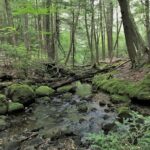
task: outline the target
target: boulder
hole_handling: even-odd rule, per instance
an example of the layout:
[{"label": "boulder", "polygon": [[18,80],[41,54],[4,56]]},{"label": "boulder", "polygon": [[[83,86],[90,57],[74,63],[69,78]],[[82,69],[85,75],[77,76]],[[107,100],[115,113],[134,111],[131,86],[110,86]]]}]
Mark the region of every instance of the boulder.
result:
[{"label": "boulder", "polygon": [[6,92],[8,97],[14,102],[18,102],[22,104],[29,104],[33,102],[35,95],[34,91],[33,90],[31,87],[25,84],[14,84],[8,87]]},{"label": "boulder", "polygon": [[74,91],[75,87],[76,86],[70,85],[65,85],[67,86],[63,86],[57,89],[58,94],[59,93],[62,93]]},{"label": "boulder", "polygon": [[2,90],[11,85],[12,85],[12,82],[0,82],[0,90]]},{"label": "boulder", "polygon": [[7,107],[6,100],[6,96],[2,94],[0,94],[0,115],[6,114],[7,112]]},{"label": "boulder", "polygon": [[0,116],[0,131],[4,130],[7,126],[6,119],[6,117],[4,116]]},{"label": "boulder", "polygon": [[16,102],[10,102],[8,105],[8,112],[14,112],[19,111],[24,109],[24,105],[20,103]]},{"label": "boulder", "polygon": [[86,103],[81,103],[80,105],[79,103],[77,107],[78,111],[83,113],[88,111],[88,107],[87,107]]},{"label": "boulder", "polygon": [[79,85],[78,85],[76,90],[76,94],[81,97],[88,97],[92,95],[92,86],[89,84],[81,84]]},{"label": "boulder", "polygon": [[2,102],[6,100],[6,96],[2,94],[0,94],[0,102]]},{"label": "boulder", "polygon": [[40,97],[49,96],[53,94],[54,93],[54,89],[51,88],[47,86],[41,86],[39,87],[35,90],[36,96]]},{"label": "boulder", "polygon": [[5,103],[1,103],[0,101],[0,115],[3,115],[7,113],[7,105]]},{"label": "boulder", "polygon": [[43,96],[45,97],[40,97],[35,99],[35,102],[38,103],[45,104],[51,101],[51,98],[47,96]]},{"label": "boulder", "polygon": [[70,101],[72,97],[72,93],[66,92],[68,93],[63,94],[62,99],[65,101]]},{"label": "boulder", "polygon": [[127,119],[125,118],[130,118],[131,116],[130,112],[131,114],[131,109],[130,111],[129,107],[124,107],[124,106],[117,109],[118,116],[121,122],[123,118]]}]

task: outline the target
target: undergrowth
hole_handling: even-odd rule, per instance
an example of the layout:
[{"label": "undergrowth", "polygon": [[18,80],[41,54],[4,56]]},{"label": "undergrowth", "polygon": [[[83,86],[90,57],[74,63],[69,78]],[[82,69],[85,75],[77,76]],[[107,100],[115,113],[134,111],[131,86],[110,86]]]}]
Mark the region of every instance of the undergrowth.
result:
[{"label": "undergrowth", "polygon": [[102,130],[99,134],[89,134],[88,138],[87,139],[91,142],[91,146],[92,150],[149,150],[150,146],[150,117],[144,117],[135,112],[132,112],[131,115],[132,117],[129,119],[124,120],[123,123],[117,122],[116,121],[116,126],[114,130],[114,131],[109,132],[106,136]]}]

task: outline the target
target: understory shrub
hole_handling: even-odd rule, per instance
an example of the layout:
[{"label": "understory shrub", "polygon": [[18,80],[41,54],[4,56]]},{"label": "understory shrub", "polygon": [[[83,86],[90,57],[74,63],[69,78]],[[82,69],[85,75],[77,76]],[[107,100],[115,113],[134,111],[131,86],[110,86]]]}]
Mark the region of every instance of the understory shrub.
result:
[{"label": "understory shrub", "polygon": [[132,112],[131,115],[132,117],[129,119],[124,120],[123,123],[117,122],[116,123],[116,128],[114,129],[115,130],[110,132],[106,135],[102,130],[99,134],[88,134],[90,135],[86,138],[91,142],[91,146],[93,150],[149,150],[150,146],[150,117],[144,117],[135,112]]}]

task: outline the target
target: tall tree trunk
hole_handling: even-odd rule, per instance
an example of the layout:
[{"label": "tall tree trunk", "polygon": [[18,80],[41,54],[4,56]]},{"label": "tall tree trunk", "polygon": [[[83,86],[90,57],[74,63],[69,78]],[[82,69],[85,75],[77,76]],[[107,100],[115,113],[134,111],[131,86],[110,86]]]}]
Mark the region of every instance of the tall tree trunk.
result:
[{"label": "tall tree trunk", "polygon": [[53,15],[50,11],[50,6],[51,8],[52,4],[51,0],[47,0],[46,3],[47,12],[45,21],[46,29],[46,47],[48,55],[49,60],[51,61],[55,61],[55,42],[54,44],[55,35],[54,28]]},{"label": "tall tree trunk", "polygon": [[110,61],[112,60],[113,52],[113,5],[112,0],[111,3],[110,1],[107,9],[106,22],[107,35],[108,45],[108,54]]},{"label": "tall tree trunk", "polygon": [[101,0],[99,2],[100,6],[99,4],[100,8],[99,7],[100,11],[100,20],[101,18],[100,24],[101,36],[102,50],[102,58],[104,61],[106,56],[104,55],[106,55],[105,52],[105,32],[104,19],[104,2]]},{"label": "tall tree trunk", "polygon": [[130,11],[129,2],[128,0],[118,0],[120,5],[122,16],[123,23],[125,35],[127,47],[129,56],[132,62],[133,67],[136,67],[137,64],[139,64],[142,57],[141,53],[142,54],[145,55],[145,53],[148,55],[150,55],[149,50],[148,51],[143,40],[141,36],[138,31],[137,27],[135,23],[132,15]]},{"label": "tall tree trunk", "polygon": [[145,0],[146,12],[146,27],[147,39],[148,47],[150,50],[150,1],[149,0]]},{"label": "tall tree trunk", "polygon": [[[12,13],[10,5],[9,0],[4,0],[5,4],[5,6],[7,18],[8,25],[9,27],[13,27],[14,29],[14,25]],[[13,33],[11,37],[11,39],[10,43],[14,45],[16,45],[16,40],[15,33]]]},{"label": "tall tree trunk", "polygon": [[79,4],[77,13],[75,13],[75,9],[73,7],[72,14],[72,21],[70,27],[70,44],[68,54],[65,62],[65,66],[67,64],[71,53],[72,51],[72,64],[74,68],[75,62],[75,51],[76,53],[75,39],[76,31],[78,24],[80,12],[80,2]]},{"label": "tall tree trunk", "polygon": [[30,42],[28,31],[28,14],[25,14],[24,17],[24,42],[27,52],[28,55],[30,51],[30,44],[29,40]]}]

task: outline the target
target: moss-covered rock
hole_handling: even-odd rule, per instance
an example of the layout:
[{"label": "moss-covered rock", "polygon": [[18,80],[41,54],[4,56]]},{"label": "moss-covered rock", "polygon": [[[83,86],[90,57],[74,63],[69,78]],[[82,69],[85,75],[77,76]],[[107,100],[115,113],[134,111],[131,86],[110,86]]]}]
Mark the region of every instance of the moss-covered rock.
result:
[{"label": "moss-covered rock", "polygon": [[6,117],[4,116],[0,116],[0,131],[4,130],[7,126],[6,119]]},{"label": "moss-covered rock", "polygon": [[113,94],[115,95],[111,95],[111,100],[114,104],[123,103],[129,103],[131,101],[129,97],[125,95],[121,95]]},{"label": "moss-covered rock", "polygon": [[51,98],[47,96],[43,96],[45,97],[40,97],[35,99],[35,102],[37,103],[41,103],[44,104],[42,103],[46,104],[51,101]]},{"label": "moss-covered rock", "polygon": [[7,113],[7,107],[6,100],[6,96],[2,94],[0,94],[0,115],[2,115],[6,113]]},{"label": "moss-covered rock", "polygon": [[89,84],[80,84],[82,85],[78,85],[76,90],[76,94],[80,96],[81,97],[87,97],[91,96],[92,92],[92,86]]},{"label": "moss-covered rock", "polygon": [[131,114],[131,109],[130,111],[129,107],[121,107],[117,109],[118,117],[121,118],[130,118],[131,116],[130,112]]},{"label": "moss-covered rock", "polygon": [[7,113],[7,105],[4,103],[0,103],[0,115],[3,115]]},{"label": "moss-covered rock", "polygon": [[68,93],[63,94],[63,96],[62,97],[64,101],[69,101],[72,97],[72,93],[66,92]]},{"label": "moss-covered rock", "polygon": [[72,85],[66,85],[68,86],[64,86],[57,89],[58,94],[59,93],[63,93],[72,91],[75,87]]},{"label": "moss-covered rock", "polygon": [[8,112],[12,112],[19,111],[24,109],[24,105],[20,103],[16,102],[10,102],[8,105]]},{"label": "moss-covered rock", "polygon": [[47,86],[41,86],[37,88],[36,91],[35,91],[37,96],[40,97],[48,96],[52,95],[55,91],[51,88]]},{"label": "moss-covered rock", "polygon": [[11,101],[18,102],[24,104],[28,104],[33,102],[35,95],[34,91],[33,90],[30,86],[23,84],[14,84],[8,87],[6,92],[8,97],[11,99],[13,100]]},{"label": "moss-covered rock", "polygon": [[6,100],[6,96],[2,94],[0,94],[0,102],[2,102]]},{"label": "moss-covered rock", "polygon": [[11,85],[12,85],[12,82],[0,82],[0,90],[2,90],[6,88]]},{"label": "moss-covered rock", "polygon": [[88,108],[86,104],[85,103],[78,105],[78,107],[77,108],[79,112],[84,112],[82,113],[87,112]]}]

